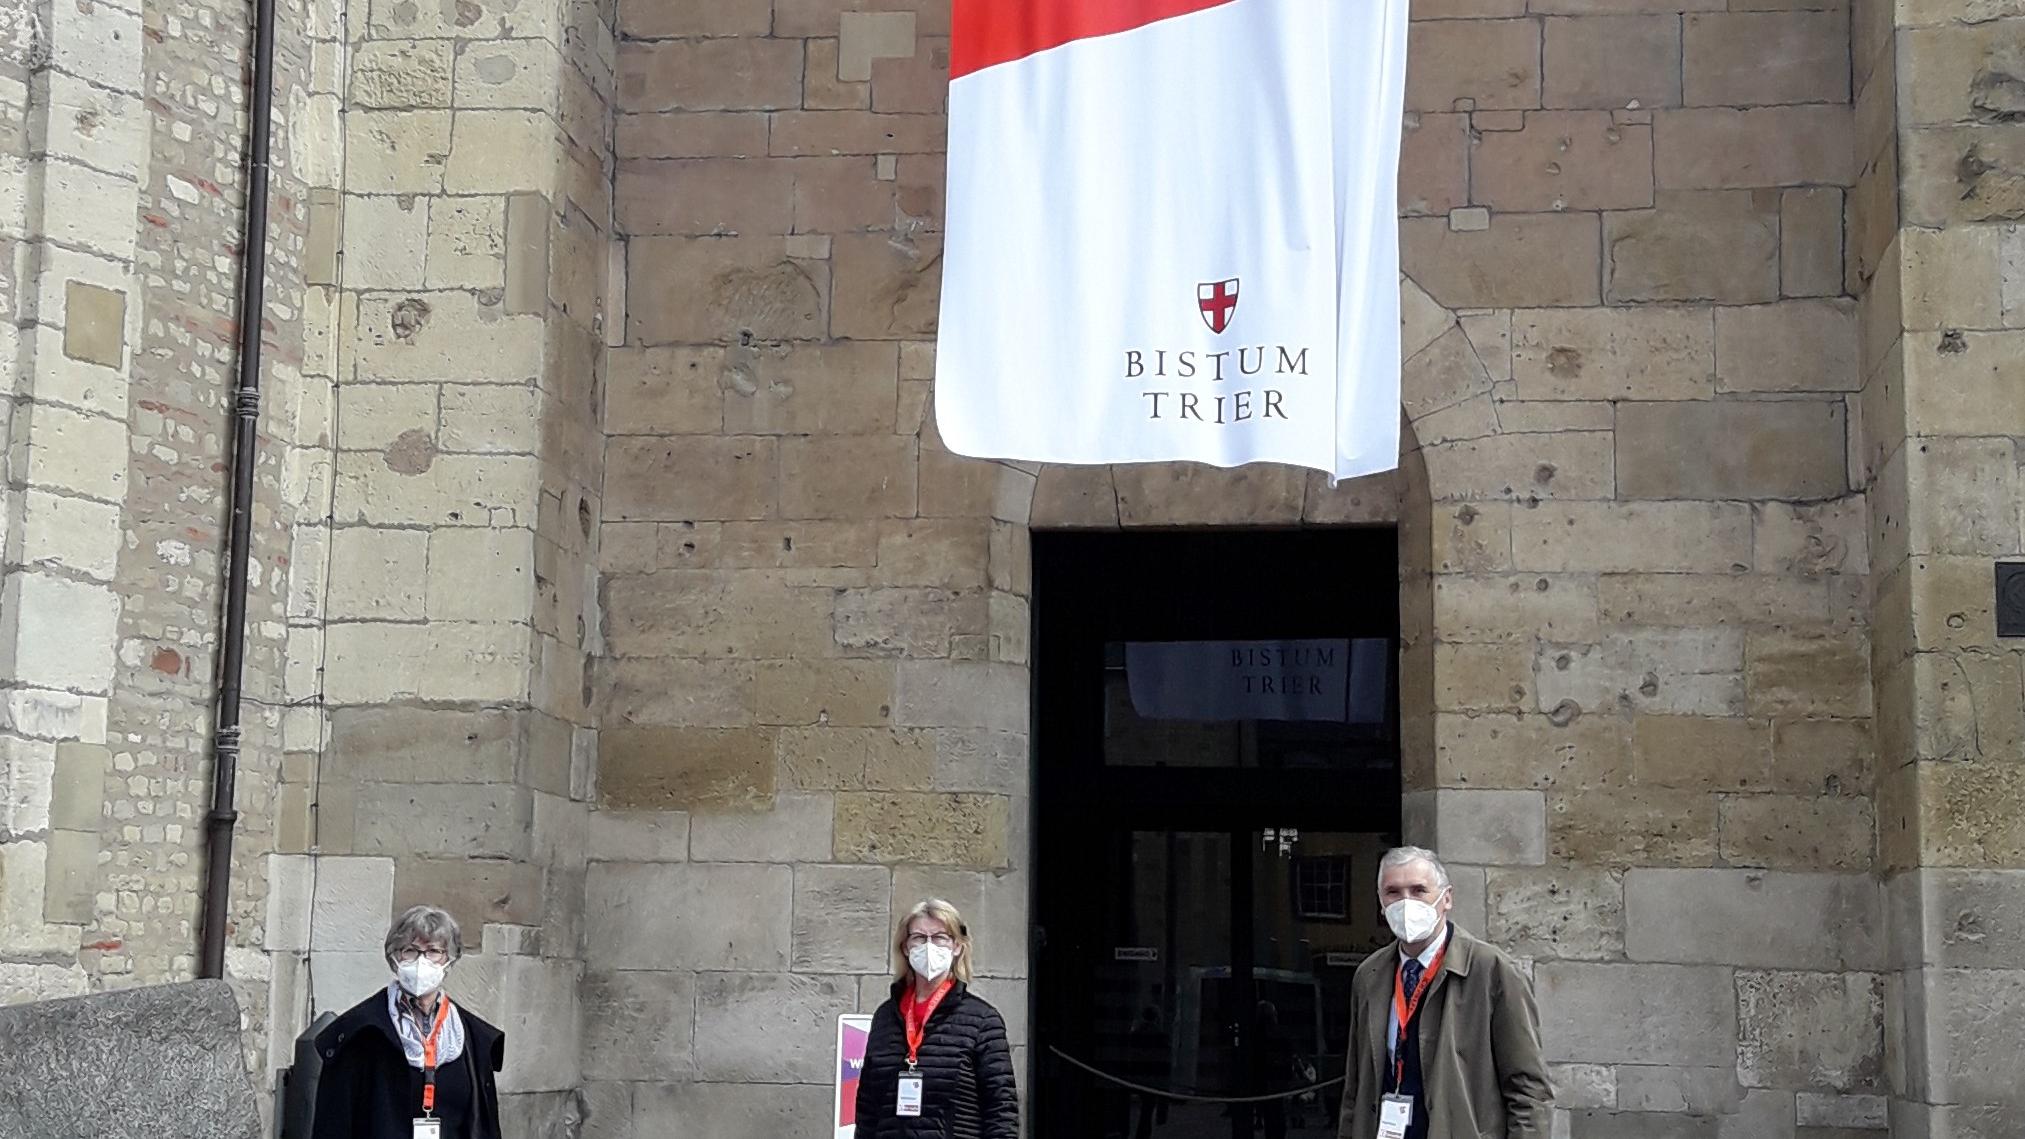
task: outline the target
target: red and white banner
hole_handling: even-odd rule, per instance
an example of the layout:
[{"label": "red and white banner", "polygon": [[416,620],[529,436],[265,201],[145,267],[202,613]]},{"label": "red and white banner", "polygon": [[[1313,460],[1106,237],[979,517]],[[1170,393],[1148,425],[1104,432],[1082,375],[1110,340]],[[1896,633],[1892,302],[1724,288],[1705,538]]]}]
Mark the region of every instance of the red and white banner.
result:
[{"label": "red and white banner", "polygon": [[1400,355],[1396,187],[1407,40],[1407,0],[954,0],[946,252],[937,369],[937,421],[945,444],[959,455],[1076,464],[1192,460],[1228,467],[1259,461],[1294,464],[1348,477],[1393,468],[1398,452]]}]

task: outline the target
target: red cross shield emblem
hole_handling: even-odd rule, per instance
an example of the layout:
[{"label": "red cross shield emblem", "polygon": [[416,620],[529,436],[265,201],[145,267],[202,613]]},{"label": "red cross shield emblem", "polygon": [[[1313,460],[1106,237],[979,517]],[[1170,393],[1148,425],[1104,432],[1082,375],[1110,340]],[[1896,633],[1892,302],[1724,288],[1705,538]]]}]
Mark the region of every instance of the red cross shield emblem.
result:
[{"label": "red cross shield emblem", "polygon": [[1201,316],[1212,332],[1221,334],[1228,328],[1238,302],[1240,283],[1239,279],[1234,278],[1225,281],[1198,284],[1198,305]]}]

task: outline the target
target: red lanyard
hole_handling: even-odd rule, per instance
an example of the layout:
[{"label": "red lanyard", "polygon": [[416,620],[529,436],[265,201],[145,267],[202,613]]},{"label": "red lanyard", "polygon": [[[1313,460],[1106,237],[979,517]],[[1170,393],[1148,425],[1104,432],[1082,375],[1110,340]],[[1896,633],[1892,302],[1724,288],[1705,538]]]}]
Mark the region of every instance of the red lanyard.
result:
[{"label": "red lanyard", "polygon": [[1394,1009],[1398,1022],[1398,1039],[1394,1042],[1395,1064],[1395,1089],[1403,1083],[1405,1064],[1405,1042],[1413,1020],[1426,994],[1430,991],[1434,978],[1442,968],[1448,946],[1444,943],[1418,981],[1409,1001],[1405,993],[1400,971],[1395,969]]},{"label": "red lanyard", "polygon": [[425,1114],[433,1113],[435,1101],[435,1079],[438,1051],[437,1042],[450,1012],[451,1001],[445,996],[439,996],[437,1014],[432,1027],[423,1044],[425,1085],[423,1091],[422,1105]]},{"label": "red lanyard", "polygon": [[918,994],[910,993],[903,1010],[903,1018],[908,1048],[908,1062],[911,1070],[916,1066],[927,1023],[953,986],[953,980],[945,979],[925,1002],[918,998]]}]

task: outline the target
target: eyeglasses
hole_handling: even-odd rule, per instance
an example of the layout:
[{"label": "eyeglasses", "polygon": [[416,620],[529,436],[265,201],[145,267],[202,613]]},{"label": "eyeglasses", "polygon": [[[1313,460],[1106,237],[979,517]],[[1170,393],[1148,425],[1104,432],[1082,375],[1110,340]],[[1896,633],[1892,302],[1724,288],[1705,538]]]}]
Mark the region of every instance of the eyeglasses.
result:
[{"label": "eyeglasses", "polygon": [[918,933],[910,934],[906,940],[906,945],[910,948],[917,948],[931,943],[942,948],[950,948],[954,946],[955,940],[953,936],[944,932],[931,935]]},{"label": "eyeglasses", "polygon": [[419,948],[411,946],[395,953],[395,961],[400,964],[412,964],[421,959],[425,958],[433,964],[443,965],[448,963],[449,957],[447,950],[436,948]]}]

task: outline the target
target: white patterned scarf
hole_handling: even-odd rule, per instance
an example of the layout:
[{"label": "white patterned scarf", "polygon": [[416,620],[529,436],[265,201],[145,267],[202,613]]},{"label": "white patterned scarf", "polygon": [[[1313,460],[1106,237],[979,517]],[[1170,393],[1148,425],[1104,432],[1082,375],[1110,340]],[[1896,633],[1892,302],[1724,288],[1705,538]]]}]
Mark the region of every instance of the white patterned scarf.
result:
[{"label": "white patterned scarf", "polygon": [[[389,1015],[395,1026],[410,1066],[419,1070],[424,1066],[424,1048],[427,1035],[433,1024],[433,1014],[424,1010],[420,1003],[403,992],[397,981],[387,987]],[[437,1067],[444,1067],[461,1057],[465,1048],[465,1030],[461,1015],[453,1005],[451,1013],[446,1019],[438,1042]],[[439,1000],[448,1001],[448,997],[439,995]]]}]

